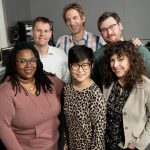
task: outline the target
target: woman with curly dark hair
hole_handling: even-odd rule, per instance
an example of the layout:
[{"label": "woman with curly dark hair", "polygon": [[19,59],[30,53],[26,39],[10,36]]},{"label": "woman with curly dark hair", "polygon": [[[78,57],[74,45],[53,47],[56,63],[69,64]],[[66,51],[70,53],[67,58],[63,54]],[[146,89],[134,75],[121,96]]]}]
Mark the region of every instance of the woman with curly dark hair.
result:
[{"label": "woman with curly dark hair", "polygon": [[104,84],[103,89],[104,95],[107,101],[107,124],[105,137],[106,147],[107,150],[135,149],[143,150],[147,147],[150,142],[150,84],[150,80],[146,76],[146,70],[141,56],[138,50],[131,42],[127,41],[120,41],[109,45],[105,52],[105,68],[104,73],[105,75],[104,80]]},{"label": "woman with curly dark hair", "polygon": [[60,123],[58,119],[59,114],[61,109],[60,98],[64,83],[59,79],[55,76],[49,73],[49,74],[43,71],[43,66],[40,60],[38,52],[35,47],[30,44],[26,43],[22,43],[15,46],[10,56],[9,62],[6,71],[3,82],[0,86],[0,139],[5,146],[7,150],[47,150],[58,150],[58,141],[59,135],[58,128]]}]

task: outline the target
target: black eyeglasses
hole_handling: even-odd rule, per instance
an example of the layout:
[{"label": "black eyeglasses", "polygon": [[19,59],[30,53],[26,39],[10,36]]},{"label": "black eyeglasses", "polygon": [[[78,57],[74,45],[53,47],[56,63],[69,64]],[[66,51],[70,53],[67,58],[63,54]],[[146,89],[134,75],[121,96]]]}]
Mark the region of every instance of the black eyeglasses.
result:
[{"label": "black eyeglasses", "polygon": [[71,69],[74,70],[78,70],[80,67],[84,70],[89,70],[91,66],[91,63],[84,63],[80,65],[81,64],[74,63],[72,64],[71,65]]},{"label": "black eyeglasses", "polygon": [[36,64],[37,60],[36,58],[33,58],[29,59],[19,59],[15,61],[17,62],[21,65],[24,66],[28,63],[30,63],[32,65]]},{"label": "black eyeglasses", "polygon": [[107,30],[113,30],[114,28],[118,23],[114,23],[116,24],[113,24],[109,26],[106,28],[102,28],[101,27],[100,32],[105,33],[109,31]]}]

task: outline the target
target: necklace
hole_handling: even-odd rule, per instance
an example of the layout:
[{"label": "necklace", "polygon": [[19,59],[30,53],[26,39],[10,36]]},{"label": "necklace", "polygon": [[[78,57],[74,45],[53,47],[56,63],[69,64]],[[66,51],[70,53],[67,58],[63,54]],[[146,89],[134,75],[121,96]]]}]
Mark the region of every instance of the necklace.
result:
[{"label": "necklace", "polygon": [[26,90],[30,92],[34,91],[36,87],[35,84],[25,85],[27,84],[20,83],[22,87]]},{"label": "necklace", "polygon": [[26,90],[28,91],[32,91],[36,88],[34,87],[36,86],[32,87],[29,89]]}]

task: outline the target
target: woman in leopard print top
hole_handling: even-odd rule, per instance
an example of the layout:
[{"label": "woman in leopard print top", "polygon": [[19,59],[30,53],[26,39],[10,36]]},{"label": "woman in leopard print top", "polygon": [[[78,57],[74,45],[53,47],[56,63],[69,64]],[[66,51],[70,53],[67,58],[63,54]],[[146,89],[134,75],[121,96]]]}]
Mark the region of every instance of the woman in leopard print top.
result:
[{"label": "woman in leopard print top", "polygon": [[75,45],[69,50],[68,59],[69,67],[72,79],[72,83],[68,84],[65,85],[64,92],[64,103],[65,125],[65,144],[64,149],[67,150],[103,150],[105,149],[104,145],[104,136],[106,121],[106,102],[103,97],[102,93],[99,87],[94,83],[90,77],[93,66],[93,53],[92,49],[82,45],[83,46]]}]

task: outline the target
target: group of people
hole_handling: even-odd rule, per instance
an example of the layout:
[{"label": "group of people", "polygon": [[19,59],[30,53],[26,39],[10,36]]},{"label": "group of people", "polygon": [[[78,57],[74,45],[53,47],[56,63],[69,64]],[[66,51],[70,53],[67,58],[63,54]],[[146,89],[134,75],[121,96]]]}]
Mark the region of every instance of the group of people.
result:
[{"label": "group of people", "polygon": [[99,18],[97,24],[100,34],[99,36],[86,31],[85,26],[86,17],[82,6],[76,3],[70,3],[63,8],[63,19],[72,34],[61,36],[58,40],[55,47],[48,44],[52,34],[52,25],[50,19],[43,17],[38,17],[33,21],[32,32],[34,44],[26,43],[22,43],[15,45],[11,53],[9,61],[0,89],[0,139],[6,150],[110,150],[135,149],[144,150],[150,143],[150,73],[150,52],[142,44],[138,38],[133,38],[129,41],[124,40],[122,33],[123,26],[119,17],[115,12],[104,12]]}]

